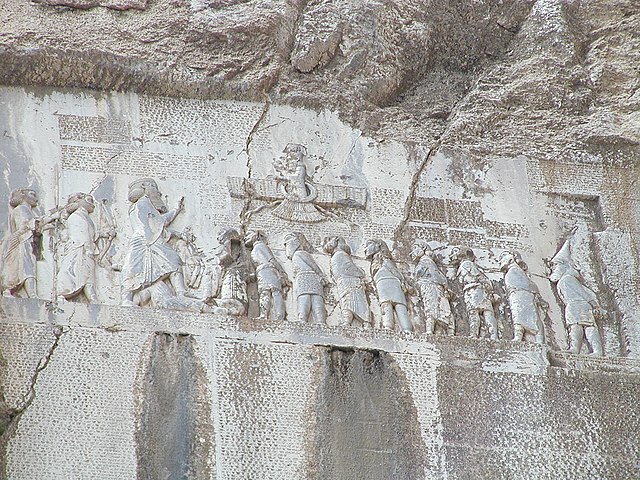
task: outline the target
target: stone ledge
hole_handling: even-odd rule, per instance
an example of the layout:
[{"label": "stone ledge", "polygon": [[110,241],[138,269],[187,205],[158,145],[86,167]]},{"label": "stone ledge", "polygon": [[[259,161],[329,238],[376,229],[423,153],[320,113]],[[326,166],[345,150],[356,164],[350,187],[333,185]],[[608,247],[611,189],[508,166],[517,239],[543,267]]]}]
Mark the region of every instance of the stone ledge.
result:
[{"label": "stone ledge", "polygon": [[114,332],[163,332],[207,337],[222,340],[255,343],[270,343],[378,350],[396,354],[415,354],[430,357],[433,361],[450,366],[477,369],[487,372],[545,375],[549,368],[632,374],[640,373],[640,360],[621,357],[601,358],[549,350],[541,345],[523,342],[517,343],[506,340],[477,339],[460,336],[452,337],[422,333],[401,332],[289,322],[280,323],[225,315],[149,308],[73,303],[54,303],[42,300],[2,297],[0,301],[0,324],[45,324],[98,329]]},{"label": "stone ledge", "polygon": [[586,370],[609,373],[613,373],[636,374],[640,373],[640,359],[621,357],[597,357],[589,355],[579,355],[563,351],[551,351],[549,354],[549,361],[551,366],[570,370]]}]

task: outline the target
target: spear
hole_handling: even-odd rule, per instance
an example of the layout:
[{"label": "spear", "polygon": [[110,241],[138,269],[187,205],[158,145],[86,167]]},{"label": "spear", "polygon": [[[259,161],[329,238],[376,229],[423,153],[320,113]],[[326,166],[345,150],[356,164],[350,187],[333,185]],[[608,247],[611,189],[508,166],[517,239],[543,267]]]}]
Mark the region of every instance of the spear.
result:
[{"label": "spear", "polygon": [[108,199],[102,199],[100,202],[99,216],[100,226],[101,230],[105,226],[107,227],[106,234],[102,231],[99,238],[103,238],[102,247],[98,255],[98,263],[101,267],[106,268],[105,261],[107,255],[113,243],[113,240],[116,235],[116,223],[106,205]]}]

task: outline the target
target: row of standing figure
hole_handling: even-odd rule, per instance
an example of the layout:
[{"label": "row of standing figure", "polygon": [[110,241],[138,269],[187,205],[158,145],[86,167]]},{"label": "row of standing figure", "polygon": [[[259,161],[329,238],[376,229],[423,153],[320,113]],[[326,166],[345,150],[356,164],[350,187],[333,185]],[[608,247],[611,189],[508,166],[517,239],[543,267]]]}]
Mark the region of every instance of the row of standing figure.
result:
[{"label": "row of standing figure", "polygon": [[[370,271],[380,307],[383,328],[394,329],[396,324],[402,331],[412,331],[414,326],[409,313],[408,296],[417,297],[419,316],[423,318],[427,332],[454,335],[456,331],[455,319],[451,307],[452,292],[447,278],[438,264],[436,255],[425,240],[416,240],[410,254],[414,266],[410,280],[401,272],[384,240],[372,239],[366,242],[364,252],[370,263]],[[595,293],[583,284],[565,245],[551,260],[550,280],[557,285],[557,292],[564,305],[564,317],[569,333],[570,351],[579,354],[585,339],[594,355],[603,356],[603,344],[596,321],[607,314],[600,306]],[[537,285],[528,275],[528,268],[518,252],[505,251],[500,258],[500,269],[503,273],[506,298],[513,324],[513,341],[521,341],[529,336],[538,344],[545,344],[544,318],[550,305],[542,297]],[[494,305],[501,302],[493,283],[477,263],[472,248],[455,247],[452,255],[456,269],[456,277],[462,289],[464,303],[469,323],[469,335],[479,338],[483,324],[493,340],[498,339],[499,331]],[[325,240],[324,251],[331,255],[330,268],[337,290],[343,325],[359,324],[366,327],[370,324],[370,312],[367,296],[368,284],[363,270],[352,260],[350,247],[342,237],[333,237]],[[293,282],[299,321],[308,321],[312,315],[316,322],[324,323],[326,315],[323,291],[329,283],[309,252],[307,239],[301,233],[291,233],[284,238],[287,255],[293,263],[294,278]]]},{"label": "row of standing figure", "polygon": [[[285,254],[292,263],[292,282],[269,247],[264,232],[250,231],[243,238],[236,229],[227,229],[218,238],[222,248],[210,266],[184,248],[179,252],[178,244],[193,248],[193,237],[172,231],[168,227],[182,210],[182,199],[174,210],[168,210],[154,179],[140,179],[129,186],[129,218],[132,231],[120,270],[124,305],[151,305],[155,307],[246,314],[248,310],[247,282],[254,281],[258,289],[260,317],[280,321],[286,317],[285,299],[291,287],[297,312],[288,318],[307,323],[311,317],[318,323],[325,323],[327,316],[325,300],[330,283],[314,259],[311,246],[303,234],[294,232],[284,237]],[[1,287],[14,295],[36,296],[36,261],[34,243],[43,230],[59,219],[66,225],[58,276],[58,292],[67,301],[83,294],[90,303],[97,303],[95,272],[100,255],[97,246],[100,239],[107,239],[109,246],[116,233],[114,227],[97,229],[91,219],[95,204],[92,195],[81,193],[71,195],[66,206],[48,215],[39,217],[33,212],[39,201],[33,189],[17,189],[11,193],[9,228],[2,245]],[[413,331],[408,299],[414,298],[427,332],[454,335],[457,330],[451,306],[452,292],[432,250],[426,241],[416,240],[410,253],[413,269],[409,278],[401,272],[384,240],[373,239],[366,242],[364,252],[370,263],[370,274],[380,308],[383,328]],[[582,283],[564,246],[551,261],[552,272],[550,276],[565,307],[565,320],[569,333],[572,351],[579,352],[585,337],[594,354],[602,355],[602,343],[595,319],[604,315],[593,292]],[[544,343],[543,313],[549,306],[541,297],[536,284],[528,277],[526,265],[517,252],[505,252],[500,260],[507,300],[514,326],[514,341],[531,335],[537,343]],[[324,240],[323,250],[330,255],[330,272],[334,282],[343,325],[372,325],[368,297],[371,292],[365,273],[356,263],[344,238],[332,237]],[[498,339],[498,326],[493,305],[500,301],[491,281],[478,265],[471,248],[456,248],[452,257],[457,267],[456,276],[462,290],[471,336],[478,337],[484,324],[492,339]]]}]

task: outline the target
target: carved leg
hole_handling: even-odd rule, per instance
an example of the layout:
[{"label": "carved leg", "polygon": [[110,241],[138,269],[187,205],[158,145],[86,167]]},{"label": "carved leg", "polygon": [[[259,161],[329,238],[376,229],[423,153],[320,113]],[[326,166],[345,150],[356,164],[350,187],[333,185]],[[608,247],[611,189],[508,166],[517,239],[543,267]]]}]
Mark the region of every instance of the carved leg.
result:
[{"label": "carved leg", "polygon": [[398,304],[395,307],[395,312],[402,331],[413,331],[413,324],[412,324],[408,314],[408,310],[406,305]]},{"label": "carved leg", "polygon": [[428,316],[426,320],[425,327],[425,332],[431,334],[435,334],[436,330],[436,323],[435,319],[431,316]]},{"label": "carved leg", "polygon": [[381,304],[382,322],[383,328],[390,330],[394,330],[394,309],[392,303],[386,302]]},{"label": "carved leg", "polygon": [[491,340],[498,340],[498,336],[497,321],[494,312],[491,310],[485,310],[483,314],[484,320],[487,326],[490,336]]},{"label": "carved leg", "polygon": [[479,314],[476,310],[468,311],[469,326],[470,330],[469,332],[469,336],[475,338],[479,338],[480,334],[480,318]]},{"label": "carved leg", "polygon": [[259,298],[260,318],[268,319],[270,317],[272,305],[272,293],[268,290],[262,290],[259,294]]},{"label": "carved leg", "polygon": [[298,314],[298,321],[301,322],[306,323],[310,317],[312,306],[311,299],[311,295],[305,294],[298,296],[297,300]]},{"label": "carved leg", "polygon": [[28,298],[37,298],[36,279],[37,278],[32,277],[28,277],[24,282],[23,286],[25,293]]},{"label": "carved leg", "polygon": [[188,296],[183,274],[181,271],[177,271],[170,274],[169,278],[172,286],[177,296]]},{"label": "carved leg", "polygon": [[86,297],[89,303],[97,304],[99,301],[96,292],[95,286],[92,284],[86,284],[83,290]]},{"label": "carved leg", "polygon": [[516,342],[520,342],[524,339],[525,330],[523,326],[519,324],[514,324],[514,332],[513,341]]},{"label": "carved leg", "polygon": [[326,318],[327,314],[324,303],[324,298],[320,295],[311,295],[311,306],[312,304],[311,311],[316,323],[321,324],[326,324]]},{"label": "carved leg", "polygon": [[544,325],[540,322],[537,333],[535,335],[535,343],[542,345],[546,344],[545,343]]},{"label": "carved leg", "polygon": [[341,311],[342,317],[341,326],[351,326],[354,320],[354,316],[353,312],[347,309],[345,309]]},{"label": "carved leg", "polygon": [[446,334],[449,336],[455,336],[455,322],[453,318],[451,318],[450,317],[449,322],[446,327]]},{"label": "carved leg", "polygon": [[569,352],[576,354],[580,353],[582,346],[584,334],[584,328],[580,325],[575,324],[570,326],[569,335],[570,333],[570,345]]},{"label": "carved leg", "polygon": [[591,347],[592,354],[596,356],[604,356],[602,341],[599,330],[597,326],[590,326],[585,328],[585,335]]},{"label": "carved leg", "polygon": [[279,323],[285,319],[285,313],[286,313],[284,296],[280,290],[274,290],[272,293],[272,297],[273,319]]}]

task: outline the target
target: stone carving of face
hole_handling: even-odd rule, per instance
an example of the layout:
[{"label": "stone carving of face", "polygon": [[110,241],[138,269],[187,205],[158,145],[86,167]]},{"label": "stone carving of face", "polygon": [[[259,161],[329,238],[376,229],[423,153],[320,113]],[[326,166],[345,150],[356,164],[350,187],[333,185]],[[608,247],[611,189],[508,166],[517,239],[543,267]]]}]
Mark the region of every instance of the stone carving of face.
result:
[{"label": "stone carving of face", "polygon": [[368,240],[365,245],[364,253],[367,258],[371,257],[380,250],[378,245],[376,241],[372,240]]},{"label": "stone carving of face", "polygon": [[145,194],[149,199],[153,205],[159,212],[163,214],[168,211],[163,199],[160,191],[155,183],[148,182],[144,184]]},{"label": "stone carving of face", "polygon": [[515,258],[511,252],[505,252],[501,255],[500,260],[500,267],[501,271],[506,271],[511,264],[515,262]]},{"label": "stone carving of face", "polygon": [[81,202],[81,206],[82,206],[86,209],[88,213],[90,213],[94,212],[95,208],[95,204],[94,199],[91,195],[86,195],[82,198]]},{"label": "stone carving of face", "polygon": [[552,262],[551,267],[551,273],[549,276],[549,280],[553,282],[557,282],[569,271],[570,267],[566,263],[562,262]]},{"label": "stone carving of face", "polygon": [[454,247],[451,252],[450,257],[454,263],[460,265],[466,262],[473,261],[476,259],[472,250],[466,247]]},{"label": "stone carving of face", "polygon": [[415,261],[418,260],[424,256],[434,259],[434,255],[433,251],[427,243],[423,241],[416,241],[413,245],[410,254],[411,259]]},{"label": "stone carving of face", "polygon": [[253,247],[254,244],[262,241],[266,241],[266,236],[262,231],[256,230],[251,230],[245,235],[244,240],[245,245],[249,248]]},{"label": "stone carving of face", "polygon": [[25,190],[23,194],[23,199],[24,203],[25,203],[31,207],[34,208],[38,205],[38,200],[37,193],[33,190]]},{"label": "stone carving of face", "polygon": [[288,258],[291,259],[296,251],[300,249],[301,245],[300,241],[296,236],[292,236],[285,239],[284,243],[285,249],[285,253]]}]

